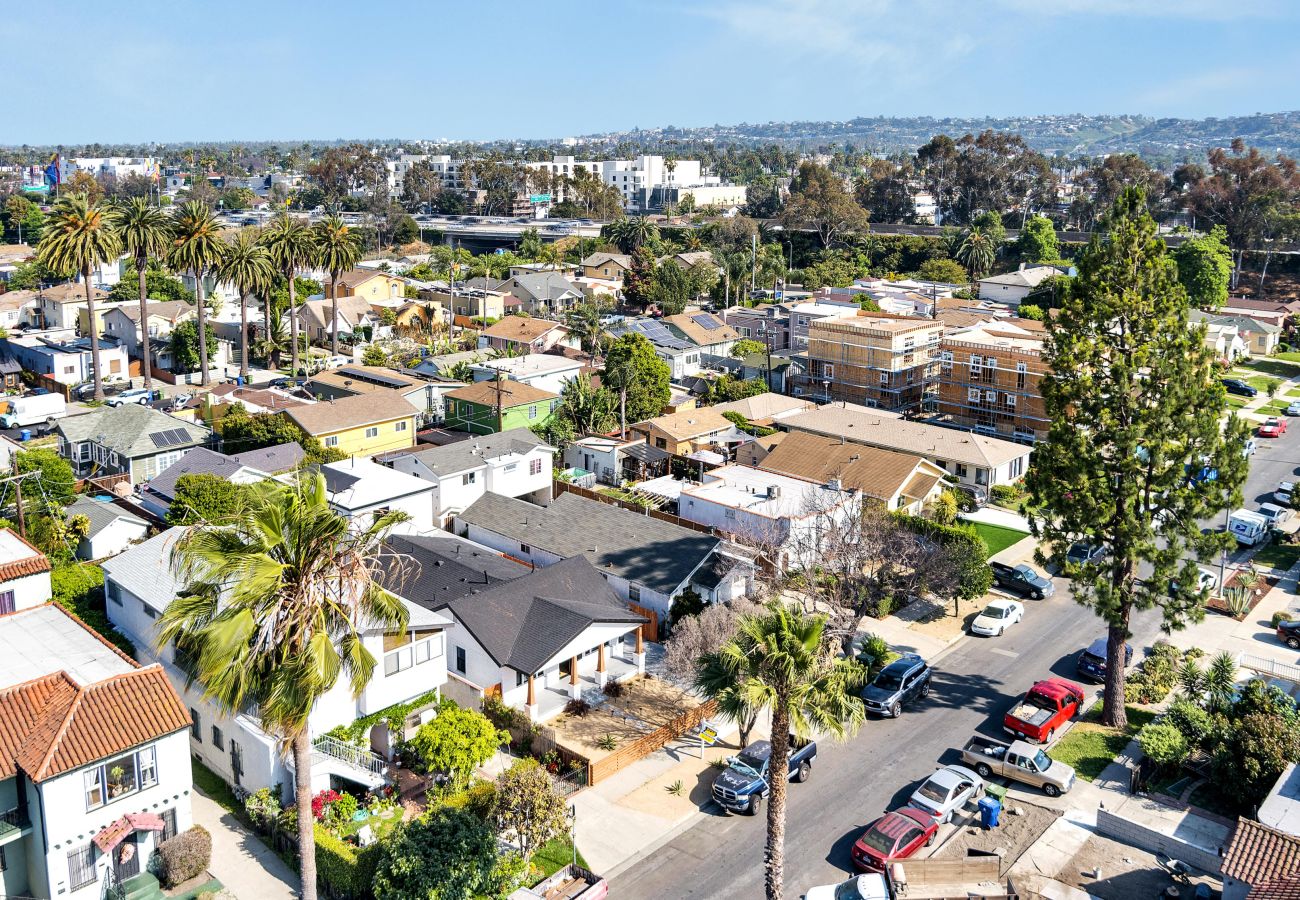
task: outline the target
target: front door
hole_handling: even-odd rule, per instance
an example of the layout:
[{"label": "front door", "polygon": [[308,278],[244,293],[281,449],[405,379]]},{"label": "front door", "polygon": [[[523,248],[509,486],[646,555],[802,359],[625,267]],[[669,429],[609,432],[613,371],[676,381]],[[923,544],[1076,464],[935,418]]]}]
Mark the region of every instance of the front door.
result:
[{"label": "front door", "polygon": [[140,870],[139,850],[136,833],[132,833],[114,849],[114,872],[117,883],[121,883],[139,874]]}]

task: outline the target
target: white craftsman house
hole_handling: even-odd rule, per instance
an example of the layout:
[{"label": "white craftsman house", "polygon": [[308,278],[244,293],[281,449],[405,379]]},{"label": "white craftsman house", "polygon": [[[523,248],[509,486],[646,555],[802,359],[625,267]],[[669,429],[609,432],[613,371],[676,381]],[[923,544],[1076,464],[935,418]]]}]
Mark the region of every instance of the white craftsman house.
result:
[{"label": "white craftsman house", "polygon": [[442,528],[451,517],[462,512],[486,493],[524,499],[534,503],[548,503],[553,497],[553,461],[556,450],[534,435],[530,429],[520,427],[493,434],[477,435],[467,440],[393,457],[390,464],[399,472],[416,476],[432,484],[436,526]]},{"label": "white craftsman house", "polygon": [[[398,531],[424,532],[434,527],[436,492],[434,485],[425,480],[363,458],[352,458],[320,466],[320,471],[324,476],[331,506],[338,513],[366,527],[373,518],[391,511],[405,512],[410,518],[396,527]],[[282,481],[291,481],[297,477],[293,472],[281,476]]]},{"label": "white craftsman house", "polygon": [[[156,624],[165,607],[183,588],[171,563],[171,552],[177,533],[173,528],[104,563],[106,604],[109,619],[145,653],[156,656],[187,705],[193,721],[188,750],[234,785],[250,789],[293,784],[292,760],[281,753],[278,740],[261,729],[254,707],[230,715],[219,711],[195,689],[186,689],[186,659],[172,646],[156,649]],[[436,707],[446,676],[445,630],[451,623],[448,618],[408,601],[409,624],[406,632],[385,634],[381,629],[367,629],[362,642],[378,661],[373,677],[359,698],[354,698],[345,677],[312,709],[308,728],[316,749],[312,762],[313,791],[343,782],[372,789],[385,781],[394,742],[385,723],[375,724],[364,737],[366,747],[354,746],[327,735],[328,730],[399,704],[422,701],[409,715],[404,730],[408,735]]]},{"label": "white craftsman house", "polygon": [[46,556],[10,529],[0,530],[0,615],[34,607],[50,600],[52,595],[50,570],[51,564]]},{"label": "white craftsman house", "polygon": [[0,617],[0,896],[102,900],[119,884],[130,897],[136,884],[158,891],[144,865],[160,843],[191,826],[190,716],[159,665],[141,666],[59,606],[47,603]]},{"label": "white craftsman house", "polygon": [[448,616],[454,623],[448,631],[448,696],[475,707],[486,693],[497,696],[507,705],[526,711],[531,721],[547,720],[562,711],[569,700],[603,689],[608,681],[631,677],[645,670],[645,651],[641,627],[648,619],[629,610],[607,581],[584,557],[573,557],[536,570],[502,557],[451,534],[394,537],[392,545],[416,563],[422,576],[402,591],[406,597],[436,614]]}]

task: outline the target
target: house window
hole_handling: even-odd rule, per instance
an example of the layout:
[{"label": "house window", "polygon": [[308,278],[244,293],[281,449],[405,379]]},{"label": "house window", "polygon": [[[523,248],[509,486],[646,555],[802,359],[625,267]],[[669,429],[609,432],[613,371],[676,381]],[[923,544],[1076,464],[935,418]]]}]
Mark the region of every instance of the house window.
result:
[{"label": "house window", "polygon": [[141,751],[137,754],[139,765],[139,779],[141,788],[151,787],[158,783],[156,764],[156,755],[153,746]]},{"label": "house window", "polygon": [[503,471],[508,473],[513,472],[517,469],[517,464],[511,463],[504,467]]},{"label": "house window", "polygon": [[529,475],[538,475],[542,473],[543,460],[539,458],[530,461],[529,470]]},{"label": "house window", "polygon": [[211,728],[211,734],[212,744],[219,750],[224,750],[224,737],[222,732],[218,726],[214,725]]},{"label": "house window", "polygon": [[639,603],[641,599],[641,592],[640,587],[634,584],[629,584],[629,600],[635,603]]},{"label": "house window", "polygon": [[1009,393],[1005,395],[1006,399],[1006,403],[1008,407],[1015,408],[1017,404],[1017,395]]},{"label": "house window", "polygon": [[120,590],[116,582],[109,580],[106,583],[106,592],[108,599],[117,605],[121,606],[122,602],[120,594]]},{"label": "house window", "polygon": [[86,806],[88,812],[115,800],[154,785],[158,782],[154,749],[149,747],[137,752],[123,755],[96,766],[83,774]]},{"label": "house window", "polygon": [[464,675],[466,672],[466,656],[464,648],[458,646],[455,649],[455,670]]},{"label": "house window", "polygon": [[141,604],[144,614],[151,619],[156,619],[158,614],[149,604],[142,601]]},{"label": "house window", "polygon": [[531,554],[531,546],[526,544],[520,543],[520,550],[522,554],[527,555]]},{"label": "house window", "polygon": [[462,485],[470,485],[476,483],[476,472],[468,472],[462,475]]},{"label": "house window", "polygon": [[178,834],[176,811],[173,807],[163,811],[161,815],[164,825],[161,836],[161,841],[169,840]]},{"label": "house window", "polygon": [[373,438],[378,436],[379,431],[378,427],[370,427],[365,430],[365,438]]},{"label": "house window", "polygon": [[534,419],[537,417],[537,413],[538,407],[535,405],[530,405],[528,408],[528,415],[527,413],[529,419]]},{"label": "house window", "polygon": [[996,402],[997,392],[992,390],[985,391],[985,399],[990,403]]},{"label": "house window", "polygon": [[881,385],[888,385],[889,381],[889,373],[883,371],[879,373],[879,381]]},{"label": "house window", "polygon": [[324,441],[324,446],[329,447],[338,447],[338,436],[327,436]]},{"label": "house window", "polygon": [[968,470],[966,465],[962,464],[956,464],[956,474],[960,479],[964,479],[968,477]]},{"label": "house window", "polygon": [[736,509],[729,508],[725,510],[725,518],[731,520],[735,520],[737,517]]},{"label": "house window", "polygon": [[1017,389],[1022,390],[1025,388],[1027,369],[1026,363],[1022,362],[1018,362],[1016,367],[1017,377]]},{"label": "house window", "polygon": [[201,731],[201,721],[200,714],[194,708],[190,708],[191,723],[190,725],[191,739],[200,743],[202,742]]},{"label": "house window", "polygon": [[14,593],[13,591],[0,592],[0,614],[6,614],[14,612],[16,608]]},{"label": "house window", "polygon": [[968,402],[978,403],[980,399],[981,393],[980,388],[968,388]]},{"label": "house window", "polygon": [[398,432],[403,432],[408,430],[408,423],[404,420],[396,423],[395,430]]},{"label": "house window", "polygon": [[70,890],[74,891],[94,883],[96,878],[93,854],[93,845],[87,844],[68,853],[68,859]]},{"label": "house window", "polygon": [[834,366],[831,364],[823,364],[823,374],[825,378],[830,379],[834,378]]}]

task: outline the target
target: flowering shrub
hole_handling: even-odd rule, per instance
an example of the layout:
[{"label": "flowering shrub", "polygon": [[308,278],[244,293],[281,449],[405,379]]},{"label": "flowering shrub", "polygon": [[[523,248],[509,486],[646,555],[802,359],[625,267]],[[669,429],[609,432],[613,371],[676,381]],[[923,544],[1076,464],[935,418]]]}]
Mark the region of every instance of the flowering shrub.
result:
[{"label": "flowering shrub", "polygon": [[311,800],[312,814],[315,820],[322,821],[326,816],[329,811],[329,807],[340,799],[340,793],[331,789],[326,789],[317,793]]}]

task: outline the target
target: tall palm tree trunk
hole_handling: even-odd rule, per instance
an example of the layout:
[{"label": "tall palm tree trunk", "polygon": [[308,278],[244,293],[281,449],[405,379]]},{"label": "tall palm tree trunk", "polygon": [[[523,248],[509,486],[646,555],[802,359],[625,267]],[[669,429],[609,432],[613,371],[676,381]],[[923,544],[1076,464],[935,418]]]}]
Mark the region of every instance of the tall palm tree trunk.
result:
[{"label": "tall palm tree trunk", "polygon": [[239,373],[246,384],[249,374],[248,355],[249,351],[248,332],[248,312],[247,293],[240,291],[240,319],[241,329],[240,333],[241,355]]},{"label": "tall palm tree trunk", "polygon": [[204,293],[201,273],[195,270],[197,309],[197,320],[199,355],[199,362],[201,370],[201,385],[205,387],[210,386],[210,378],[206,337],[206,314]]},{"label": "tall palm tree trunk", "polygon": [[296,297],[294,273],[289,272],[289,310],[291,345],[291,378],[296,378],[299,370],[299,349],[298,326],[296,311]]},{"label": "tall palm tree trunk", "polygon": [[307,732],[305,728],[293,737],[292,748],[295,764],[295,795],[300,863],[301,890],[300,894],[301,900],[317,900],[317,882],[314,837],[314,822],[311,803],[312,794],[311,777],[312,745]]},{"label": "tall palm tree trunk", "polygon": [[271,331],[271,323],[272,303],[271,292],[268,286],[265,293],[264,302],[264,331],[266,338],[267,355],[266,362],[268,368],[275,368],[279,358],[278,349],[271,349],[276,347]]},{"label": "tall palm tree trunk", "polygon": [[772,712],[771,731],[771,751],[769,767],[770,779],[767,830],[767,842],[765,854],[765,879],[767,900],[782,900],[783,894],[784,859],[784,841],[788,780],[784,775],[788,772],[789,750],[789,720],[788,699],[778,696]]},{"label": "tall palm tree trunk", "polygon": [[331,314],[332,318],[331,341],[331,353],[335,356],[339,355],[338,336],[337,290],[337,273],[331,273]]},{"label": "tall palm tree trunk", "polygon": [[146,276],[147,256],[137,256],[136,261],[139,277],[140,330],[142,370],[144,386],[146,390],[152,390],[151,363],[151,350],[148,331],[147,294],[147,281]]},{"label": "tall palm tree trunk", "polygon": [[90,281],[91,269],[87,265],[82,271],[87,303],[88,327],[91,346],[94,392],[92,397],[96,400],[104,400],[104,395],[100,355],[98,330],[96,326],[96,315],[92,287]]}]

